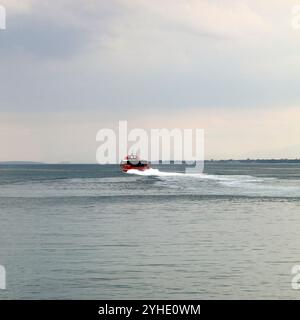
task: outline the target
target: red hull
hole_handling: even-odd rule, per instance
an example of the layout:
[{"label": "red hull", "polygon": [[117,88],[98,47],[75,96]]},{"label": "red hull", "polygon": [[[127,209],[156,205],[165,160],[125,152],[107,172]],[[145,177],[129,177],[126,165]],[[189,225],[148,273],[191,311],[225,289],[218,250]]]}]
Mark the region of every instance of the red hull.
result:
[{"label": "red hull", "polygon": [[123,172],[127,172],[129,170],[133,169],[141,171],[146,171],[144,170],[150,169],[150,168],[149,164],[141,165],[135,166],[137,165],[125,164],[121,164],[120,167]]}]

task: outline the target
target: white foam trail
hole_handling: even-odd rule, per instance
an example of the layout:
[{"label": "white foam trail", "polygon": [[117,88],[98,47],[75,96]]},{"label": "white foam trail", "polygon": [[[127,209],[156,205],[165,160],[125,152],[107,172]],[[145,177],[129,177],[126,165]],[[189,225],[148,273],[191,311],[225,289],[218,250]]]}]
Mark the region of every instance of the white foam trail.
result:
[{"label": "white foam trail", "polygon": [[230,178],[225,176],[211,175],[201,173],[197,174],[192,174],[173,172],[163,172],[158,169],[151,169],[153,168],[142,171],[134,169],[131,169],[126,172],[129,174],[133,174],[143,176],[150,176],[169,177],[177,176],[180,177],[189,177],[205,179],[216,180],[231,180]]},{"label": "white foam trail", "polygon": [[131,169],[127,171],[128,174],[132,174],[144,176],[185,176],[185,174],[184,173],[168,172],[161,172],[161,171],[157,169],[151,169],[153,168],[142,171],[135,169]]},{"label": "white foam trail", "polygon": [[197,174],[192,174],[173,172],[163,172],[158,169],[151,169],[153,168],[142,171],[134,169],[131,169],[126,172],[129,174],[131,174],[143,176],[148,176],[169,177],[189,177],[201,179],[212,180],[228,182],[228,183],[233,182],[259,182],[264,180],[252,176],[244,175],[213,175],[201,173]]}]

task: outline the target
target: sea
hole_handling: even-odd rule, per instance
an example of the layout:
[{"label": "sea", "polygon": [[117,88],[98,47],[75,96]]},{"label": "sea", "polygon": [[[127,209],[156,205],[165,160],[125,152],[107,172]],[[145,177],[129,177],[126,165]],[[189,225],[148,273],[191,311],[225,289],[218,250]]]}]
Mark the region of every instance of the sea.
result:
[{"label": "sea", "polygon": [[300,163],[271,163],[224,162],[216,161],[205,163],[204,173],[186,173],[175,165],[162,165],[145,172],[133,171],[123,174],[117,165],[75,165],[70,164],[44,165],[0,165],[0,259],[2,284],[5,276],[5,290],[0,289],[0,299],[299,299],[300,295],[297,274],[300,263]]}]

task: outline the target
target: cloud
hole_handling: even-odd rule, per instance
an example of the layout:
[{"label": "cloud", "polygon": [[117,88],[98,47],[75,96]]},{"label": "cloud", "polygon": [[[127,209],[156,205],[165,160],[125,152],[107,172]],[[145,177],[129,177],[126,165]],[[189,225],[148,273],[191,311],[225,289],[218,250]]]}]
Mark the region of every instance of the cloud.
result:
[{"label": "cloud", "polygon": [[174,25],[174,30],[201,35],[205,34],[213,36],[223,36],[230,37],[241,36],[247,33],[256,33],[257,31],[264,32],[269,29],[267,22],[254,10],[245,2],[237,1],[228,1],[224,2],[216,1],[199,1],[195,0],[185,1],[173,1],[169,0],[161,2],[156,0],[150,2],[145,0],[141,2],[144,7],[145,12],[150,12],[152,18],[156,16],[162,25]]},{"label": "cloud", "polygon": [[[193,1],[162,1],[129,0],[95,1],[65,0],[58,2],[26,0],[20,2],[4,2],[13,7],[11,13],[8,6],[8,29],[0,37],[1,63],[18,65],[18,72],[9,72],[8,79],[26,78],[28,64],[32,70],[32,82],[23,79],[27,108],[34,107],[36,103],[31,98],[39,88],[45,108],[82,108],[79,104],[86,100],[85,108],[134,108],[140,106],[157,109],[174,107],[179,108],[197,105],[210,106],[239,106],[271,105],[278,102],[294,104],[300,101],[295,85],[299,80],[299,34],[290,29],[290,6],[287,2],[267,1],[262,4],[258,1]],[[65,98],[61,90],[61,86],[65,86]],[[58,97],[61,102],[55,103],[54,97]],[[45,88],[40,88],[41,79]],[[6,101],[15,105],[15,100]],[[9,94],[3,93],[4,98]]]},{"label": "cloud", "polygon": [[21,55],[30,58],[43,60],[46,62],[50,59],[63,59],[78,54],[89,40],[88,31],[81,25],[67,15],[62,13],[55,5],[45,2],[41,4],[35,1],[25,1],[23,2],[13,2],[8,4],[7,9],[7,31],[1,34],[0,43],[0,50],[2,58],[14,56],[18,59]]},{"label": "cloud", "polygon": [[[0,67],[2,79],[0,89],[0,112],[36,113],[40,114],[59,113],[68,114],[66,121],[72,122],[72,115],[82,111],[99,115],[104,124],[109,119],[125,119],[137,115],[143,120],[152,116],[166,120],[165,113],[176,114],[182,110],[188,124],[195,110],[205,113],[212,109],[217,119],[227,113],[232,114],[237,110],[252,110],[259,115],[260,109],[270,111],[280,108],[284,109],[300,105],[300,94],[298,88],[300,80],[300,31],[295,31],[291,26],[291,4],[285,0],[231,0],[225,1],[197,0],[152,0],[112,0],[108,1],[80,0],[43,1],[37,0],[1,0],[7,9],[7,30],[0,33]],[[234,118],[234,124],[238,125],[239,119]]]},{"label": "cloud", "polygon": [[1,4],[7,8],[11,14],[24,13],[28,13],[31,9],[34,4],[37,3],[37,0],[21,0],[23,1],[17,0],[1,0]]},{"label": "cloud", "polygon": [[47,60],[48,59],[65,59],[79,52],[87,41],[84,31],[64,24],[60,21],[56,21],[53,17],[45,17],[29,15],[30,16],[12,16],[9,21],[9,26],[6,32],[1,35],[0,48],[1,54],[14,55],[14,56],[27,55],[35,59]]}]

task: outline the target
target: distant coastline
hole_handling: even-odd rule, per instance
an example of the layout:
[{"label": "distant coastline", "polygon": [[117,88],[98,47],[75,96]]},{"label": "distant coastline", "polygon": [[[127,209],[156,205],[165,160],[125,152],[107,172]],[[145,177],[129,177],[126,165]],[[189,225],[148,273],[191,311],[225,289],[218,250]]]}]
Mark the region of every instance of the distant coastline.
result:
[{"label": "distant coastline", "polygon": [[[296,158],[297,159],[226,159],[218,160],[212,159],[203,161],[206,163],[300,163],[300,159]],[[170,161],[171,164],[174,164],[174,161]],[[161,160],[160,163],[162,163]],[[182,162],[185,163],[185,161]]]},{"label": "distant coastline", "polygon": [[224,162],[243,163],[300,163],[300,159],[296,158],[297,159],[240,159],[242,160],[235,159],[217,160],[212,160],[214,159],[209,160],[205,160],[205,162]]},{"label": "distant coastline", "polygon": [[[214,160],[216,159],[205,160],[205,163],[259,163],[300,163],[300,159],[296,158],[297,159],[230,159]],[[74,163],[69,162],[47,163],[43,162],[25,161],[0,161],[0,165],[59,165],[91,165],[95,165],[98,163]],[[160,160],[158,164],[162,164],[166,163],[164,160],[164,162]],[[175,164],[175,161],[170,161],[169,164]],[[184,165],[185,161],[183,161]]]}]

